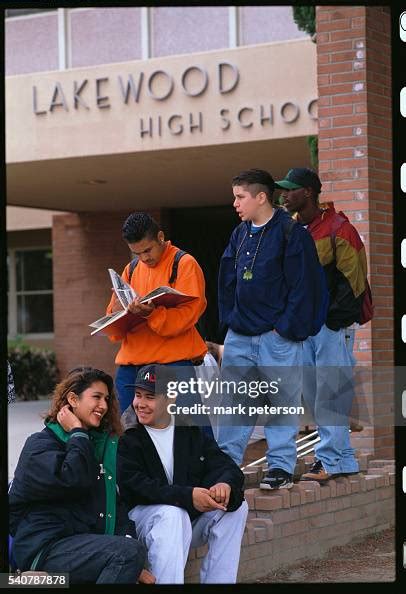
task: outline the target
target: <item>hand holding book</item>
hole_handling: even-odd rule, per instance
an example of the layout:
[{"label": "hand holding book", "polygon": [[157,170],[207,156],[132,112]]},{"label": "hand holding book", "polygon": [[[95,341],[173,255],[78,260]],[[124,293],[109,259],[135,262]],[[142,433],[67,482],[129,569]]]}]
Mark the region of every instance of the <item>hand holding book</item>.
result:
[{"label": "hand holding book", "polygon": [[142,303],[139,298],[136,298],[128,305],[127,310],[133,314],[138,315],[142,317],[148,317],[152,312],[155,308],[154,304],[151,300],[145,303]]},{"label": "hand holding book", "polygon": [[113,304],[113,309],[111,313],[102,317],[89,325],[93,330],[90,334],[120,335],[134,331],[139,325],[147,322],[146,318],[151,314],[155,307],[161,306],[169,308],[181,305],[197,298],[197,297],[187,295],[167,286],[158,287],[143,297],[141,298],[128,283],[126,283],[114,270],[109,269],[110,277],[112,281],[114,294],[116,298]]}]

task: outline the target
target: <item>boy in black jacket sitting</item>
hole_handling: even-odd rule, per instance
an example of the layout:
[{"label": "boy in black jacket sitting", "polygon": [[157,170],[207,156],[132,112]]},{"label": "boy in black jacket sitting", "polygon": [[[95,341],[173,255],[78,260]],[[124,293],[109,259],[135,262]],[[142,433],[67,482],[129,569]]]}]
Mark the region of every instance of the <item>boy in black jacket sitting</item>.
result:
[{"label": "boy in black jacket sitting", "polygon": [[172,403],[165,394],[157,393],[157,375],[163,371],[160,365],[148,365],[140,369],[136,379],[134,400],[121,417],[126,433],[119,439],[118,454],[118,483],[121,495],[131,510],[128,515],[135,523],[138,538],[147,546],[150,568],[156,579],[156,583],[183,583],[185,567],[190,546],[195,547],[208,543],[208,551],[202,562],[200,577],[201,583],[236,583],[241,544],[248,508],[243,496],[243,474],[230,457],[219,449],[218,444],[198,427],[178,424],[168,411],[168,405]]}]

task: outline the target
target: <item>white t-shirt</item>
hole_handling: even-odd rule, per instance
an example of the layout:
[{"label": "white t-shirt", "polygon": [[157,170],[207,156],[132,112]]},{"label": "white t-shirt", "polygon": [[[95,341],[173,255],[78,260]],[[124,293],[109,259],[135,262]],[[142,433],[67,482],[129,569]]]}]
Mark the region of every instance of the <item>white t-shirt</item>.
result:
[{"label": "white t-shirt", "polygon": [[167,427],[163,429],[157,429],[145,425],[145,428],[149,434],[152,440],[163,465],[169,484],[173,484],[174,455],[173,454],[174,428],[174,418],[171,414],[171,421]]},{"label": "white t-shirt", "polygon": [[251,224],[251,230],[255,232],[264,227],[271,219],[273,215],[269,218],[269,219],[262,224],[260,225],[255,225],[252,221]]}]

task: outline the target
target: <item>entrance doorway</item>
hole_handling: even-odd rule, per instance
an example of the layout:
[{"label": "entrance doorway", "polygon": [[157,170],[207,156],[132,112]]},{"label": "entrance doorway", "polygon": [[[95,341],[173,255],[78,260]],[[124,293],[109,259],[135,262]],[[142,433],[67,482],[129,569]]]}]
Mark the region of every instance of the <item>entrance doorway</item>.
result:
[{"label": "entrance doorway", "polygon": [[232,231],[240,222],[232,206],[224,206],[172,209],[167,212],[166,220],[170,238],[173,244],[194,256],[204,272],[206,283],[207,308],[198,324],[198,328],[203,338],[223,345],[225,334],[219,327],[217,300],[217,283],[220,259],[229,240]]}]

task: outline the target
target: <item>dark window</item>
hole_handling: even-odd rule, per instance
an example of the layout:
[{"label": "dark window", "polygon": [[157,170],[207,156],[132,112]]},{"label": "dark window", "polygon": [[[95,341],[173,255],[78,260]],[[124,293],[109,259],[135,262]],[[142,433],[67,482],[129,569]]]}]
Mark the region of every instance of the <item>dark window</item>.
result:
[{"label": "dark window", "polygon": [[16,310],[16,329],[18,334],[43,333],[53,332],[53,290],[52,267],[52,252],[48,249],[40,249],[36,250],[15,250],[15,288]]},{"label": "dark window", "polygon": [[57,9],[49,8],[45,8],[43,9],[7,9],[5,10],[5,14],[6,18],[11,17],[22,16],[32,14],[44,13],[54,11],[58,10]]},{"label": "dark window", "polygon": [[30,294],[28,295],[17,295],[17,328],[18,334],[43,333],[53,333],[53,301],[52,294],[40,294],[38,295]]},{"label": "dark window", "polygon": [[17,292],[24,291],[52,291],[52,252],[48,250],[35,250],[31,251],[16,251],[16,270],[17,284],[16,288]]}]

